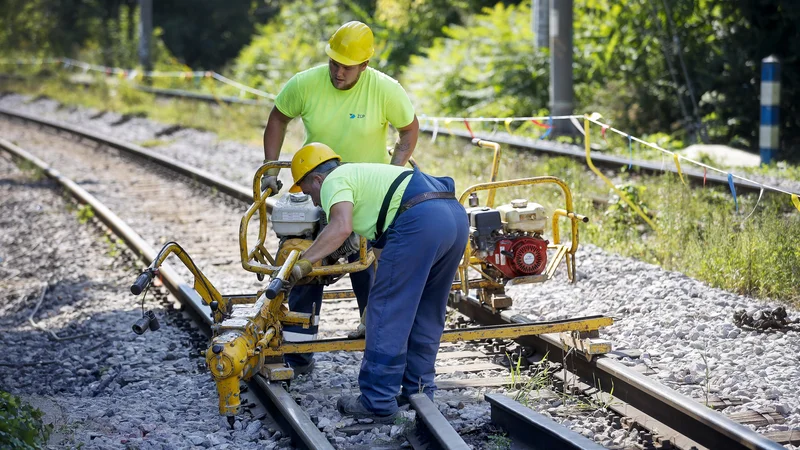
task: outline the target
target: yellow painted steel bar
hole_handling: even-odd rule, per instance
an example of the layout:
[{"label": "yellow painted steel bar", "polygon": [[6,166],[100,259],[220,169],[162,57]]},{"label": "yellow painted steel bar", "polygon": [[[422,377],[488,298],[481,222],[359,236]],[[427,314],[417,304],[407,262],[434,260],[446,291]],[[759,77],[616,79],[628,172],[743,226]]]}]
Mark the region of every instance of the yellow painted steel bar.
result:
[{"label": "yellow painted steel bar", "polygon": [[178,244],[174,242],[170,242],[163,247],[151,263],[149,267],[152,269],[156,269],[161,266],[170,254],[175,254],[184,264],[194,277],[194,283],[193,287],[208,306],[213,300],[218,303],[218,310],[214,313],[215,321],[221,320],[222,316],[230,312],[230,306],[209,280],[196,265],[186,251]]},{"label": "yellow painted steel bar", "polygon": [[[575,223],[577,221],[588,222],[588,217],[561,209],[557,209],[553,212],[552,225],[554,244],[560,244],[560,232],[558,224],[558,219],[561,217],[567,217]],[[578,243],[578,226],[572,226],[572,245],[570,249],[570,253],[573,254],[577,251]]]},{"label": "yellow painted steel bar", "polygon": [[584,131],[585,153],[587,164],[594,173],[598,175],[601,179],[615,191],[619,197],[623,200],[641,217],[650,225],[652,229],[658,231],[654,222],[634,203],[629,199],[627,195],[620,190],[599,170],[593,164],[590,153],[591,152],[590,141],[590,123],[589,116],[585,116],[584,123]]},{"label": "yellow painted steel bar", "polygon": [[[494,152],[491,173],[490,182],[495,182],[499,171],[499,164],[501,153],[501,148],[499,144],[494,142],[478,139],[477,138],[472,140],[473,144],[479,147],[486,148],[492,148]],[[487,206],[491,208],[495,205],[494,204],[496,189],[491,189],[488,194],[487,201]]]},{"label": "yellow painted steel bar", "polygon": [[[446,330],[443,334],[440,341],[444,343],[488,339],[513,339],[523,336],[572,331],[593,331],[613,324],[613,319],[609,317],[597,316],[588,318],[580,318],[561,321],[490,326],[473,329]],[[365,347],[365,339],[331,339],[297,343],[283,343],[277,348],[264,350],[264,356],[275,356],[287,353],[298,353],[336,351],[362,351]]]},{"label": "yellow painted steel bar", "polygon": [[[339,300],[356,298],[353,290],[333,290],[323,292],[323,300]],[[474,288],[497,287],[502,285],[488,279],[470,279],[470,285]],[[461,286],[461,281],[454,281],[451,288],[453,290],[458,290]],[[473,266],[473,269],[480,271]],[[485,274],[481,274],[484,276],[489,276]]]}]

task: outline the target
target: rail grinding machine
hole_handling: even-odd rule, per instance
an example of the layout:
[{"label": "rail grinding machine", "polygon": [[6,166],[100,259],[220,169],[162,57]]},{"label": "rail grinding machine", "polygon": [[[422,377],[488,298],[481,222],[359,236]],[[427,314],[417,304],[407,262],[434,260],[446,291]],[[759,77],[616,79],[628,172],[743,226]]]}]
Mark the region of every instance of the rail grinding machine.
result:
[{"label": "rail grinding machine", "polygon": [[[138,295],[147,288],[168,256],[174,253],[194,276],[194,289],[211,312],[212,336],[205,358],[219,394],[219,412],[232,422],[240,409],[240,383],[258,375],[272,382],[286,382],[294,376],[292,369],[283,365],[282,354],[333,351],[362,351],[365,339],[324,339],[297,343],[284,341],[282,330],[285,325],[298,324],[307,327],[312,325],[313,315],[289,310],[287,300],[292,287],[287,280],[295,263],[326,225],[324,214],[304,193],[288,193],[272,200],[270,189],[261,191],[261,175],[271,168],[290,169],[289,161],[267,162],[255,172],[253,183],[253,202],[242,217],[239,232],[239,247],[243,270],[255,273],[259,280],[270,279],[264,288],[247,295],[222,295],[200,270],[181,246],[173,242],[167,243],[131,287],[132,294]],[[494,150],[490,181],[469,187],[459,198],[466,205],[470,226],[470,238],[452,288],[451,298],[460,299],[474,291],[485,308],[495,312],[511,307],[512,299],[504,292],[507,285],[543,282],[553,278],[560,261],[565,260],[569,282],[575,282],[575,255],[578,245],[578,224],[589,219],[574,212],[572,195],[566,183],[556,177],[546,176],[497,181],[501,147],[496,143],[475,139],[473,144]],[[527,335],[561,333],[564,344],[576,348],[588,357],[611,350],[608,341],[595,339],[599,328],[610,325],[613,321],[603,315],[559,321],[446,330],[441,342],[492,339],[512,339]],[[303,283],[332,284],[347,274],[365,269],[376,261],[364,238],[353,234],[339,249],[317,264]],[[519,199],[494,207],[495,193],[499,188],[555,184],[564,192],[565,208],[553,210],[550,220],[544,207],[525,199]],[[560,243],[559,221],[562,217],[570,221],[571,241]],[[352,290],[326,290],[322,299],[354,298]],[[248,246],[248,227],[257,216],[258,236],[254,245]],[[277,249],[273,254],[267,248],[268,222],[277,238]],[[478,192],[487,191],[485,205],[479,204]],[[550,239],[544,238],[549,219],[552,226]],[[348,264],[346,258],[356,252],[359,258]]]}]

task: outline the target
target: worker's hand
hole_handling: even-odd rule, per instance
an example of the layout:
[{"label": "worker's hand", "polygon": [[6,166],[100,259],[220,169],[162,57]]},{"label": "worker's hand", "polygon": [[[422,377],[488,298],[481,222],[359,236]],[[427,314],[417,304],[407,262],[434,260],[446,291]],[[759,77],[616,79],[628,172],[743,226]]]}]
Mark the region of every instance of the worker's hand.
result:
[{"label": "worker's hand", "polygon": [[277,176],[279,172],[280,168],[271,168],[266,171],[262,176],[261,181],[261,188],[263,193],[267,188],[271,188],[271,192],[270,196],[276,195],[281,188],[283,184],[279,182]]},{"label": "worker's hand", "polygon": [[308,260],[304,259],[299,259],[295,264],[289,277],[290,284],[295,284],[300,280],[306,277],[313,269],[312,264]]}]

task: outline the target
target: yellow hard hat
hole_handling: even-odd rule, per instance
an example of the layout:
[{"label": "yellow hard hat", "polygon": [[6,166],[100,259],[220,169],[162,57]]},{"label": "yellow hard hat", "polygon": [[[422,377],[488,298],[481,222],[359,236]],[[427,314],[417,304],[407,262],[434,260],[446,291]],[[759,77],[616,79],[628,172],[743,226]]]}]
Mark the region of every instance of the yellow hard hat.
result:
[{"label": "yellow hard hat", "polygon": [[337,154],[328,146],[324,144],[316,142],[312,142],[302,147],[293,157],[291,167],[292,175],[295,182],[289,192],[300,192],[301,190],[298,184],[308,173],[321,164],[334,159],[341,161],[341,157]]},{"label": "yellow hard hat", "polygon": [[348,66],[358,65],[368,60],[374,53],[374,38],[371,29],[364,23],[357,21],[351,21],[343,25],[332,35],[326,48],[326,52],[329,57],[340,64]]}]

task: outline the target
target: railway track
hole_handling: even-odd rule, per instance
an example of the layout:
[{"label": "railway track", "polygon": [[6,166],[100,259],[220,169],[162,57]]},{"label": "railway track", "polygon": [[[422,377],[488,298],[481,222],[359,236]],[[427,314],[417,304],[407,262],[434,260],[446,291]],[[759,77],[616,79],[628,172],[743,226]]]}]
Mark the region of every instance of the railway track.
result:
[{"label": "railway track", "polygon": [[[220,278],[235,287],[250,281],[230,271],[239,272],[231,261],[217,259],[224,243],[234,234],[223,230],[236,230],[234,225],[226,223],[227,217],[235,215],[229,206],[209,199],[211,191],[199,189],[189,179],[189,189],[177,183],[168,183],[163,180],[165,174],[153,174],[153,167],[134,167],[120,155],[103,153],[81,145],[53,145],[47,157],[62,166],[62,171],[74,177],[84,175],[81,184],[87,185],[92,192],[82,188],[75,182],[36,157],[7,141],[0,141],[4,149],[36,166],[46,174],[57,180],[83,203],[89,205],[97,216],[120,237],[145,261],[153,259],[157,252],[150,243],[159,232],[167,235],[186,232],[181,238],[189,248],[195,247],[203,250],[196,252],[195,261],[199,264],[212,266],[207,272],[210,276]],[[251,389],[258,391],[267,408],[292,436],[297,446],[307,448],[331,448],[317,427],[280,385],[267,382],[258,376],[251,384]],[[201,325],[205,333],[209,334],[209,309],[202,304],[186,282],[184,274],[166,266],[161,272],[162,282],[187,308]],[[445,443],[445,448],[460,448],[457,441],[463,442],[452,427],[448,437],[441,425],[445,420],[431,401],[424,397],[412,401],[420,422],[437,424],[430,434]],[[149,235],[145,239],[133,229],[146,231]],[[159,221],[156,217],[172,217],[174,221]],[[189,232],[176,224],[191,224]],[[215,242],[217,246],[204,246],[204,242]],[[573,440],[586,439],[574,434]],[[101,177],[93,178],[93,173],[102,173]],[[130,224],[120,216],[135,222]],[[237,243],[230,243],[230,248],[235,248]],[[123,211],[118,215],[111,210]],[[54,144],[48,140],[44,145]],[[137,205],[133,211],[130,205]]]},{"label": "railway track", "polygon": [[[564,375],[564,385],[574,387],[587,380],[602,377],[603,386],[614,386],[614,397],[625,401],[626,405],[619,409],[638,408],[638,426],[656,428],[666,439],[656,441],[660,445],[688,448],[692,446],[712,448],[773,448],[775,444],[712,411],[706,411],[697,403],[658,385],[626,367],[607,361],[603,358],[582,368],[579,357],[564,358],[563,365],[574,372]],[[220,200],[215,204],[207,198],[214,197],[209,189],[177,187],[172,183],[168,192],[161,192],[162,181],[151,178],[153,169],[119,169],[120,155],[112,155],[110,159],[102,160],[95,151],[84,151],[79,157],[89,167],[105,170],[102,177],[91,183],[91,190],[108,198],[108,202],[124,211],[126,207],[125,196],[115,197],[120,191],[132,195],[137,205],[154,205],[154,217],[171,215],[193,224],[193,230],[178,238],[191,252],[193,242],[201,249],[204,242],[217,242],[219,246],[196,254],[196,262],[212,279],[225,278],[224,287],[239,288],[255,281],[250,274],[249,279],[237,278],[238,274],[225,272],[232,261],[215,259],[226,250],[233,252],[237,247],[237,242],[228,242],[224,236],[210,236],[206,230],[236,229],[225,221],[242,215],[235,202]],[[453,306],[482,324],[498,323],[519,320],[499,314],[493,314],[469,298],[453,299]],[[540,354],[557,355],[560,344],[555,344],[545,339],[533,338],[520,342],[528,347],[543,350]],[[132,150],[152,163],[164,160],[151,152],[120,142],[103,143],[121,152]],[[181,274],[175,274],[175,280],[170,282],[171,274],[166,273],[164,283],[192,304],[192,294],[180,280]],[[201,183],[214,183],[214,177],[207,174],[196,174],[175,161],[166,164]],[[103,141],[102,137],[86,132],[76,132],[57,123],[36,119],[37,123],[97,141]],[[249,201],[247,189],[223,182],[214,188],[232,198],[242,194]],[[170,236],[175,236],[179,232],[151,218],[144,219],[152,228]],[[78,174],[81,170],[81,163],[72,157],[47,155],[71,165]],[[422,423],[427,423],[424,412],[429,406],[421,399],[415,407]],[[160,209],[165,205],[174,204],[176,195],[184,196],[177,211]],[[128,185],[121,185],[121,179],[131,173],[143,177]],[[148,261],[154,256],[153,248],[136,250]],[[199,317],[208,317],[208,312],[202,306],[195,308]],[[143,219],[140,212],[130,212],[133,222]],[[115,232],[125,234],[123,225],[110,225]],[[310,419],[304,426],[317,428]],[[282,398],[283,393],[275,391],[273,397]],[[589,391],[595,387],[590,383],[583,389]],[[449,437],[443,436],[443,442],[453,442]],[[127,237],[128,242],[138,241],[135,237]],[[102,206],[96,205],[95,210],[102,211]],[[83,167],[84,175],[91,174]],[[438,423],[434,416],[430,423]],[[0,111],[9,116],[9,111]],[[665,414],[658,410],[669,410]]]},{"label": "railway track", "polygon": [[[512,135],[502,132],[493,132],[490,139],[510,148],[529,151],[533,151],[551,156],[561,156],[582,161],[586,159],[585,151],[581,146],[557,142],[540,140]],[[260,106],[271,105],[270,102],[206,94],[177,89],[167,89],[136,85],[136,89],[164,98],[173,98],[210,103],[221,103]],[[677,168],[658,162],[638,160],[633,160],[629,158],[599,153],[592,154],[592,160],[597,167],[618,170],[629,165],[646,174],[656,174],[671,173],[675,175],[679,174]],[[709,174],[689,167],[683,169],[681,173],[696,185],[713,185],[725,187],[729,186],[728,178],[713,173]],[[456,137],[470,142],[474,137],[468,132],[445,127],[431,126],[420,126],[420,131],[425,133]],[[733,182],[738,192],[759,193],[762,186],[734,178]]]}]

